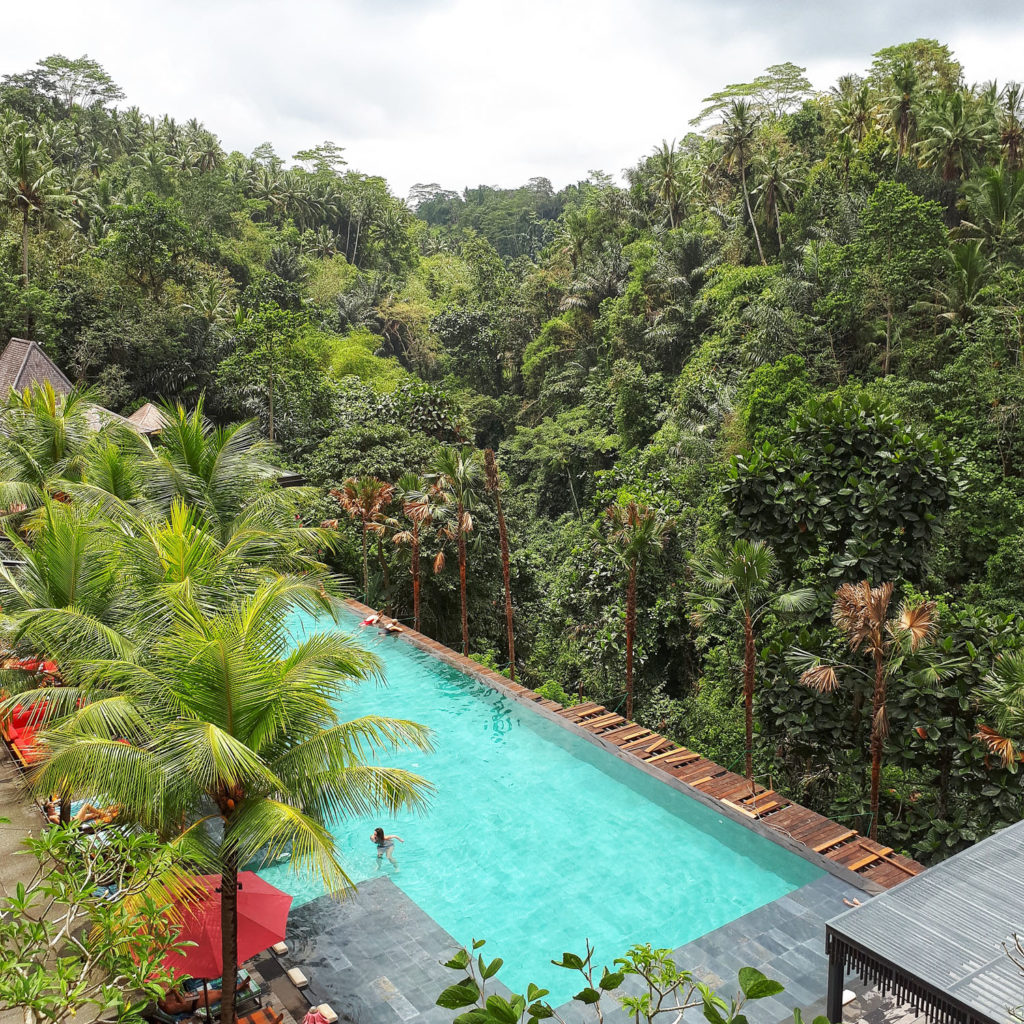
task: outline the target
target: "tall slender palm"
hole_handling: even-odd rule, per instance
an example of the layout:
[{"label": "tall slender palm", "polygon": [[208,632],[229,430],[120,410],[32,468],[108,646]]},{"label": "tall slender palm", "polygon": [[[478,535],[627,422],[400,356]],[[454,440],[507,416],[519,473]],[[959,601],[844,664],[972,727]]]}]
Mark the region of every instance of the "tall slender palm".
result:
[{"label": "tall slender palm", "polygon": [[768,222],[774,221],[779,248],[783,242],[781,228],[780,210],[789,206],[795,189],[799,182],[799,178],[794,168],[779,151],[778,146],[773,146],[755,165],[756,182],[753,192],[757,199],[755,208],[763,208]]},{"label": "tall slender palm", "polygon": [[677,149],[675,139],[670,143],[663,140],[661,144],[649,158],[654,194],[664,210],[670,229],[677,227],[684,213],[688,188],[685,163],[682,152]]},{"label": "tall slender palm", "polygon": [[[81,678],[101,682],[109,697],[86,704],[52,726],[44,735],[51,752],[32,782],[39,793],[62,786],[77,794],[100,794],[119,807],[121,816],[172,838],[196,860],[221,874],[222,956],[226,978],[237,969],[237,895],[239,868],[249,861],[290,850],[294,869],[315,872],[329,892],[352,887],[336,855],[329,824],[340,816],[420,806],[430,791],[427,782],[406,771],[367,764],[374,751],[409,744],[429,750],[428,730],[411,722],[373,717],[340,722],[334,706],[353,683],[375,668],[374,659],[341,634],[314,634],[286,653],[285,620],[305,582],[280,578],[264,584],[242,602],[210,615],[189,600],[175,600],[173,626],[146,651],[144,660],[94,659],[76,669]],[[234,1021],[234,991],[226,985],[221,1020],[228,1024]]]},{"label": "tall slender palm", "polygon": [[1008,82],[999,95],[999,106],[997,112],[997,120],[999,136],[999,143],[1004,155],[1007,167],[1012,171],[1020,170],[1024,156],[1024,89],[1018,82]]},{"label": "tall slender palm", "polygon": [[894,69],[891,79],[886,113],[888,124],[893,136],[893,146],[897,155],[897,167],[915,141],[917,125],[918,77],[913,61],[907,60]]},{"label": "tall slender palm", "polygon": [[857,87],[842,93],[835,107],[833,132],[838,136],[848,138],[855,148],[862,144],[875,125],[877,117],[877,108],[867,83],[862,83]]},{"label": "tall slender palm", "polygon": [[979,697],[981,723],[976,737],[986,745],[990,753],[998,757],[1002,766],[1015,772],[1018,765],[1024,761],[1024,651],[1013,651],[999,655],[985,679]]},{"label": "tall slender palm", "polygon": [[471,510],[478,499],[481,481],[480,461],[477,452],[469,446],[445,446],[438,452],[434,464],[434,479],[456,510],[455,519],[449,530],[457,541],[460,579],[460,597],[463,655],[469,657],[468,595],[467,590],[467,551],[466,536],[473,528]]},{"label": "tall slender palm", "polygon": [[493,450],[489,448],[485,450],[485,462],[487,485],[488,490],[494,498],[499,530],[499,540],[501,553],[505,604],[505,611],[509,657],[509,666],[510,678],[514,681],[515,673],[514,619],[511,591],[509,547],[506,523],[501,501],[498,469]]},{"label": "tall slender palm", "polygon": [[795,612],[809,609],[814,604],[814,592],[809,589],[798,589],[782,594],[778,593],[779,569],[772,547],[759,540],[738,539],[731,546],[714,549],[706,558],[693,560],[691,567],[699,592],[690,595],[697,607],[697,622],[701,623],[712,617],[722,617],[738,610],[743,622],[744,650],[745,769],[747,778],[753,786],[753,705],[756,665],[756,630],[768,612]]},{"label": "tall slender palm", "polygon": [[[888,732],[887,709],[887,683],[902,667],[907,656],[931,645],[935,638],[938,622],[935,602],[925,601],[915,604],[904,603],[896,616],[890,618],[889,609],[894,587],[890,581],[873,588],[866,580],[859,584],[845,583],[837,590],[832,614],[833,622],[844,635],[850,650],[869,654],[872,662],[872,714],[870,738],[871,768],[870,791],[870,838],[877,838],[880,778],[885,742]],[[840,686],[837,667],[864,676],[860,668],[846,663],[826,664],[802,652],[796,652],[796,663],[810,662],[801,675],[800,682],[822,693],[835,692]],[[952,666],[948,663],[929,666],[937,675]]]},{"label": "tall slender palm", "polygon": [[436,484],[426,480],[414,473],[405,473],[396,484],[396,496],[402,506],[403,513],[410,524],[410,529],[397,531],[392,538],[395,544],[408,544],[410,548],[410,564],[413,592],[413,629],[421,632],[421,585],[420,578],[422,535],[423,529],[445,518],[446,507],[444,496]]},{"label": "tall slender palm", "polygon": [[746,173],[752,157],[760,119],[753,105],[742,99],[736,99],[730,104],[719,130],[723,151],[723,158],[727,167],[736,166],[739,171],[742,190],[748,217],[754,236],[761,263],[765,263],[764,253],[752,210],[746,177]]},{"label": "tall slender palm", "polygon": [[636,625],[637,588],[640,571],[653,563],[663,552],[672,523],[660,511],[633,500],[624,503],[613,504],[604,511],[603,530],[596,529],[595,539],[621,563],[627,571],[626,644],[626,718],[632,720],[634,703],[634,688],[633,667]]},{"label": "tall slender palm", "polygon": [[5,207],[21,218],[21,281],[23,288],[29,284],[29,231],[31,218],[50,209],[59,203],[63,195],[59,180],[59,169],[53,165],[40,145],[40,141],[23,122],[9,128],[4,143],[3,158],[0,162],[0,199]]},{"label": "tall slender palm", "polygon": [[341,489],[335,489],[330,492],[349,516],[360,524],[362,544],[363,582],[363,602],[369,602],[368,541],[370,532],[379,533],[384,529],[384,513],[394,500],[394,486],[372,476],[362,476],[358,478],[351,477],[345,480]]}]

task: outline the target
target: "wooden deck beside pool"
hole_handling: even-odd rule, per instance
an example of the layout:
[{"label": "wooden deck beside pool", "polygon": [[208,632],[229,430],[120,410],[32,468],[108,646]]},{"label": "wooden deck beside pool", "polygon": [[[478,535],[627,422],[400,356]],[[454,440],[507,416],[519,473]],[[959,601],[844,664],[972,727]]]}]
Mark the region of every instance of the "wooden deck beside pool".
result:
[{"label": "wooden deck beside pool", "polygon": [[[523,700],[530,701],[619,749],[624,755],[689,786],[746,817],[758,821],[804,847],[886,889],[922,872],[923,866],[887,847],[796,803],[781,794],[745,779],[697,753],[627,719],[599,704],[588,702],[566,707],[504,677],[418,632],[403,626],[403,636],[449,664]],[[373,610],[354,600],[347,604],[359,613],[373,614]]]}]

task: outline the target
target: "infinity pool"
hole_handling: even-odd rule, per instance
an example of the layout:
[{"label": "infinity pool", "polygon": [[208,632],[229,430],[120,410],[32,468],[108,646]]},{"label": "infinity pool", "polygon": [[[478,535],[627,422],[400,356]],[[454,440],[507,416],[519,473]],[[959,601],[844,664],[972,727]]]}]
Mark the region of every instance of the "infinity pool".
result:
[{"label": "infinity pool", "polygon": [[[500,978],[516,991],[532,981],[550,988],[555,1006],[581,987],[568,972],[549,964],[564,951],[582,952],[586,938],[596,947],[596,962],[609,963],[636,942],[675,948],[822,876],[821,870],[536,713],[447,665],[402,639],[359,627],[356,615],[345,613],[341,628],[355,633],[382,659],[388,686],[363,683],[342,701],[341,714],[346,719],[370,713],[415,720],[433,728],[435,749],[430,755],[406,749],[379,761],[418,772],[437,787],[426,814],[403,814],[396,820],[348,818],[332,827],[346,871],[356,882],[384,872],[460,943],[487,938],[487,954],[505,958]],[[261,872],[270,882],[292,893],[298,906],[324,893],[318,882],[279,865]],[[397,871],[385,861],[379,867],[369,833],[378,824],[406,840],[396,844]],[[297,615],[292,635],[318,628],[312,617]]]}]

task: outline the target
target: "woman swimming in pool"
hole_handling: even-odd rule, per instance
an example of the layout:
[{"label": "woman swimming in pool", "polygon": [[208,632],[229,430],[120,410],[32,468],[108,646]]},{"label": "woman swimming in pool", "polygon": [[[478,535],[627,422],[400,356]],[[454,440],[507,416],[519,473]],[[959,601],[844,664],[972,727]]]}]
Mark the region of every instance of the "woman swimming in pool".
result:
[{"label": "woman swimming in pool", "polygon": [[383,828],[377,827],[372,834],[371,838],[377,847],[377,859],[379,863],[385,854],[389,860],[397,869],[397,864],[394,859],[392,852],[394,847],[394,839],[404,843],[404,841],[399,835],[385,835]]}]

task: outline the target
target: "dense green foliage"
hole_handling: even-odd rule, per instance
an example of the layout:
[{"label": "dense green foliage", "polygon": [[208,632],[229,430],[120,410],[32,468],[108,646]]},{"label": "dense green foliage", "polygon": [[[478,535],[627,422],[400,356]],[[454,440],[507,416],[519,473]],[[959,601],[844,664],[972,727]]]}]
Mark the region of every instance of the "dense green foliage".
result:
[{"label": "dense green foliage", "polygon": [[[403,473],[436,473],[442,445],[496,449],[509,528],[518,680],[619,706],[624,702],[628,569],[610,546],[594,547],[591,529],[611,505],[639,504],[671,523],[662,552],[636,575],[631,661],[636,717],[736,769],[744,763],[743,626],[735,610],[696,626],[689,564],[742,538],[768,542],[779,564],[778,593],[811,588],[814,609],[759,623],[753,771],[806,804],[867,829],[867,734],[862,709],[872,690],[852,676],[831,695],[801,687],[786,653],[794,646],[834,662],[844,643],[828,618],[840,582],[895,583],[895,600],[939,601],[938,645],[962,666],[939,680],[912,656],[890,683],[879,836],[924,859],[945,853],[1024,813],[1020,776],[977,737],[983,726],[1018,732],[1021,718],[998,705],[1018,691],[984,682],[999,655],[1023,644],[1016,613],[1024,591],[1024,371],[1024,91],[1016,85],[969,87],[945,46],[921,40],[880,51],[866,70],[815,93],[797,67],[782,64],[710,96],[696,132],[656,147],[627,172],[624,188],[600,173],[556,193],[543,178],[515,190],[417,187],[407,206],[380,179],[350,170],[329,142],[284,160],[265,144],[249,156],[226,152],[203,125],[143,116],[95,68],[72,88],[58,61],[0,83],[0,198],[6,218],[0,246],[0,332],[34,336],[71,375],[102,388],[110,408],[126,413],[155,396],[199,397],[219,421],[253,416],[324,497],[307,508],[307,522],[338,521],[336,568],[363,579],[362,532],[327,492],[366,475],[395,485]],[[496,515],[483,495],[465,531],[422,526],[422,629],[453,645],[464,640],[460,566],[473,656],[500,666],[507,647]],[[372,600],[408,618],[412,599],[408,520],[398,498],[382,513],[365,562]]]}]

